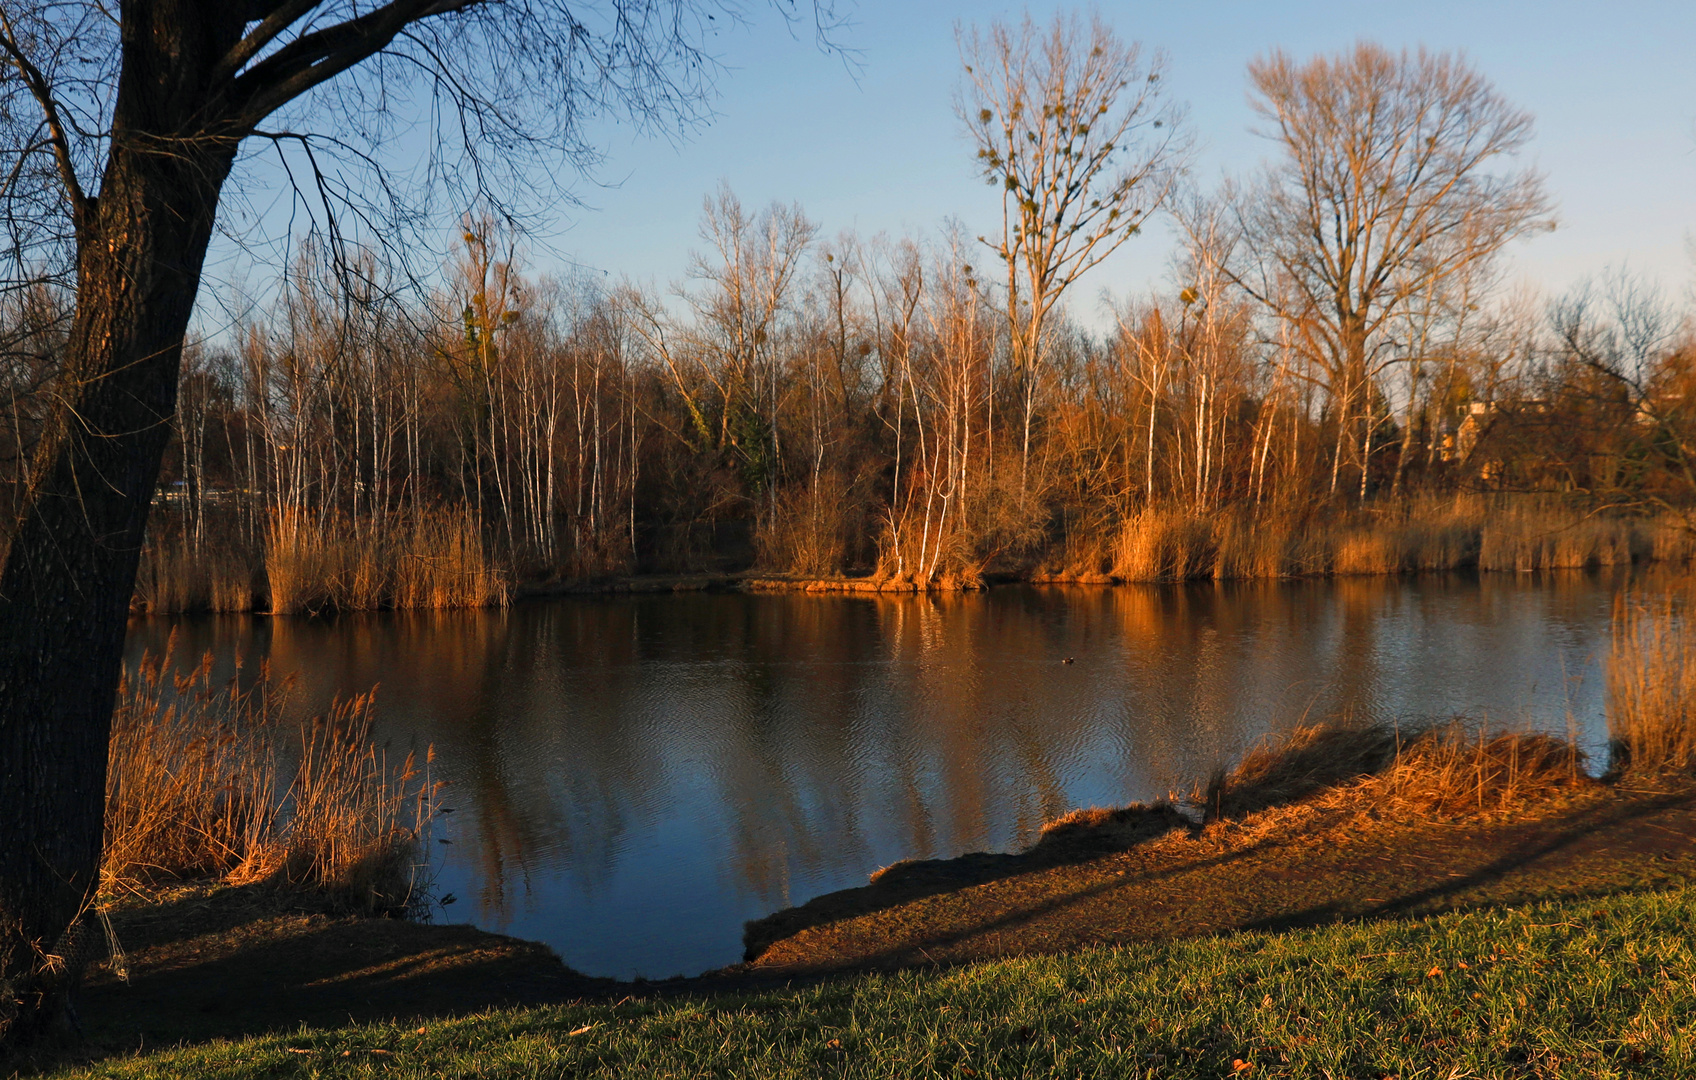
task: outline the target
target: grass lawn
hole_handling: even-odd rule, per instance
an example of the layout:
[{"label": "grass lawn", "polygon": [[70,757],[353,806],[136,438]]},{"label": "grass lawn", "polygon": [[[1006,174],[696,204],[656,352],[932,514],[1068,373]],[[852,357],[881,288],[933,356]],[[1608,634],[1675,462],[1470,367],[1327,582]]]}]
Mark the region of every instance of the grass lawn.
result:
[{"label": "grass lawn", "polygon": [[446,1020],[297,1030],[292,1033],[158,1050],[56,1068],[51,1075],[69,1077],[1039,1077],[1529,1077],[1696,1076],[1696,886],[1596,898],[1299,930],[1097,948],[1070,955],[987,961],[961,967],[854,976],[796,989],[705,996],[640,998],[482,1013]]}]

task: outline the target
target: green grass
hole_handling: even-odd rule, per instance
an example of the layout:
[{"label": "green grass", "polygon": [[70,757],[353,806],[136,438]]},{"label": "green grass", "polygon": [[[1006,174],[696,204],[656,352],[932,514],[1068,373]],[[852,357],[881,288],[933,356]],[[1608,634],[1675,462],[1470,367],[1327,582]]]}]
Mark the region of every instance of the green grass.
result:
[{"label": "green grass", "polygon": [[1695,887],[1425,918],[1092,950],[1075,955],[982,963],[953,970],[863,976],[801,989],[686,999],[653,998],[487,1013],[431,1023],[347,1027],[156,1051],[62,1071],[61,1076],[164,1077],[1058,1077],[1584,1077],[1696,1075]]}]

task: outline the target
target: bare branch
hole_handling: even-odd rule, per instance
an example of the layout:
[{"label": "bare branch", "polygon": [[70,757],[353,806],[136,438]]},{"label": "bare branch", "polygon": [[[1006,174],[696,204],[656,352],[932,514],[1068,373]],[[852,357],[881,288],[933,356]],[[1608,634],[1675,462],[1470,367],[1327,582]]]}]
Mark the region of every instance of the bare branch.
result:
[{"label": "bare branch", "polygon": [[18,39],[9,13],[0,8],[0,48],[20,75],[43,112],[50,134],[50,142],[67,200],[70,204],[74,227],[80,235],[88,225],[89,201],[77,176],[65,124],[61,117],[61,111],[49,81],[27,54]]}]

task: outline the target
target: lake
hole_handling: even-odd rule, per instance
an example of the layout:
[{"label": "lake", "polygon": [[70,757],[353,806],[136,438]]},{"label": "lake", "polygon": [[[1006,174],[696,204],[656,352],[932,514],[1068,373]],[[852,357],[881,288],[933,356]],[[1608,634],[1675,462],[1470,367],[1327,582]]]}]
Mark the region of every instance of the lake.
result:
[{"label": "lake", "polygon": [[381,737],[397,750],[433,744],[446,807],[430,845],[435,895],[457,899],[433,917],[547,942],[576,970],[616,977],[687,975],[740,960],[742,923],[831,890],[863,884],[873,870],[901,859],[1016,849],[1032,841],[1043,823],[1077,807],[1120,804],[1184,791],[1271,731],[1346,712],[1388,723],[1457,715],[1578,734],[1596,755],[1605,741],[1602,667],[1618,575],[1450,575],[1413,578],[1119,587],[1001,587],[983,593],[918,596],[701,593],[536,599],[497,611],[357,614],[325,619],[230,616],[135,620],[130,631],[131,660],[175,634],[181,659],[213,651],[223,671],[268,658],[275,673],[299,672],[301,710],[377,686]]}]

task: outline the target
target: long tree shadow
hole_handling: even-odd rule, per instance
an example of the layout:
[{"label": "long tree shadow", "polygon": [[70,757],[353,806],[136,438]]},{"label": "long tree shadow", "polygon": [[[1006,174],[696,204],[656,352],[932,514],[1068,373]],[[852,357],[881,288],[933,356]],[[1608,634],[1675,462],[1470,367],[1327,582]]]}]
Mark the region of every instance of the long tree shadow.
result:
[{"label": "long tree shadow", "polygon": [[[1696,844],[1696,792],[1685,791],[1647,795],[1637,794],[1591,806],[1554,818],[1512,824],[1494,831],[1489,847],[1455,850],[1451,859],[1436,862],[1446,868],[1438,878],[1413,877],[1404,893],[1383,899],[1362,912],[1335,901],[1270,916],[1245,924],[1243,928],[1272,931],[1317,925],[1343,918],[1415,916],[1482,902],[1505,902],[1547,895],[1575,897],[1613,892],[1633,884],[1643,866],[1689,855]],[[1608,874],[1609,862],[1620,872]],[[1467,867],[1467,854],[1477,860]]]},{"label": "long tree shadow", "polygon": [[301,1026],[459,1015],[497,1007],[555,1001],[610,992],[620,984],[572,973],[546,946],[484,933],[467,926],[434,926],[398,919],[340,917],[327,912],[323,903],[259,889],[226,889],[210,896],[194,896],[117,915],[114,921],[131,969],[127,983],[108,970],[93,973],[80,994],[79,1011],[90,1050],[116,1053],[138,1047],[293,1030]]}]

